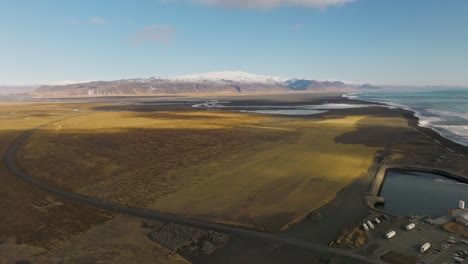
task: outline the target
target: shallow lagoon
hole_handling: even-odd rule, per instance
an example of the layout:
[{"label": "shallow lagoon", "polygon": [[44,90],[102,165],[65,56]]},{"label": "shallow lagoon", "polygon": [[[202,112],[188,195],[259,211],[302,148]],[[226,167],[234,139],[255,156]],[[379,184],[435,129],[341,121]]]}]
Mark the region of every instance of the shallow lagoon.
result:
[{"label": "shallow lagoon", "polygon": [[324,113],[328,111],[317,110],[297,109],[286,109],[284,110],[259,110],[243,111],[241,112],[246,112],[263,114],[267,114],[286,115],[314,115]]}]

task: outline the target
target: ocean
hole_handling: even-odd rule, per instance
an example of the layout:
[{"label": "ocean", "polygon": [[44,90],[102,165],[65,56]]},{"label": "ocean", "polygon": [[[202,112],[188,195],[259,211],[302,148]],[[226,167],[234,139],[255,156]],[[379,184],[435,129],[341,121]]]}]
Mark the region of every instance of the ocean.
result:
[{"label": "ocean", "polygon": [[420,120],[418,125],[430,128],[437,131],[444,137],[463,145],[468,146],[468,89],[464,90],[447,90],[416,92],[383,92],[361,93],[352,93],[345,96],[351,99],[357,99],[374,102],[379,102],[413,111]]}]

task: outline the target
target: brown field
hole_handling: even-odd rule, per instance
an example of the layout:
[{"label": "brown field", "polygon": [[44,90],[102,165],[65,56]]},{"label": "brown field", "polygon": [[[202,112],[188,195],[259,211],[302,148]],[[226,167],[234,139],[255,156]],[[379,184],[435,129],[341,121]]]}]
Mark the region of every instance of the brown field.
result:
[{"label": "brown field", "polygon": [[[159,263],[185,263],[179,257],[172,255],[155,243],[147,243],[134,226],[142,222],[137,219],[112,219],[116,216],[112,213],[81,204],[68,201],[46,193],[33,186],[18,179],[9,173],[2,162],[0,168],[0,263],[21,263],[19,261],[31,261],[31,263],[75,263],[86,260],[87,256],[107,256],[108,260],[115,256],[120,256],[114,252],[120,248],[121,254],[128,259],[136,259],[131,263],[155,263],[147,260],[159,260]],[[74,115],[77,108],[86,109],[92,105],[51,103],[22,103],[0,102],[0,153],[2,157],[7,148],[16,137],[25,131],[42,124]],[[136,238],[128,240],[144,247],[139,251],[131,249],[125,250],[126,246],[124,238]],[[79,245],[84,243],[86,239],[94,241],[95,245],[99,244],[101,248],[93,249],[98,252],[89,252],[90,249]],[[49,254],[58,248],[66,249],[70,256],[67,260],[59,251]],[[116,258],[108,263],[130,263],[127,261],[120,261]],[[143,261],[138,259],[138,254],[151,257]],[[114,226],[112,230],[105,230],[105,226]],[[115,240],[110,242],[110,235]],[[123,224],[128,228],[120,228]],[[90,263],[86,261],[81,263]]]},{"label": "brown field", "polygon": [[190,262],[147,238],[147,233],[151,230],[142,228],[140,220],[126,216],[121,215],[101,225],[95,227],[74,239],[73,243],[56,248],[43,255],[33,258],[33,263],[68,263],[72,264],[77,263],[162,263],[187,264]]},{"label": "brown field", "polygon": [[312,119],[277,117],[210,111],[185,110],[179,111],[143,112],[129,111],[112,111],[95,112],[53,124],[34,134],[20,152],[20,164],[32,175],[62,188],[120,203],[141,207],[145,207],[199,218],[268,230],[281,230],[333,199],[338,191],[366,172],[373,162],[376,153],[383,148],[356,144],[344,144],[335,142],[337,137],[363,127],[407,127],[407,121],[402,118],[355,116],[334,116]]},{"label": "brown field", "polygon": [[[278,128],[294,130],[295,134],[289,142],[267,143],[226,156],[223,160],[201,164],[182,171],[172,172],[186,174],[193,170],[208,177],[202,184],[195,185],[158,200],[150,206],[165,211],[212,219],[218,221],[244,225],[275,231],[286,228],[293,222],[298,221],[312,211],[322,206],[334,198],[337,192],[366,172],[373,162],[375,154],[380,148],[360,145],[334,143],[335,136],[354,130],[358,122],[375,124],[382,120],[363,116],[348,117],[309,121],[284,119],[275,125]],[[397,120],[388,124],[397,126],[405,124],[404,120]]]},{"label": "brown field", "polygon": [[[300,117],[284,117],[227,112],[199,110],[184,106],[160,106],[142,103],[136,99],[129,104],[85,103],[0,103],[0,152],[3,156],[8,145],[24,131],[51,121],[58,121],[34,133],[19,150],[18,164],[35,177],[61,188],[118,203],[170,212],[197,218],[274,231],[284,230],[315,209],[320,218],[304,221],[288,230],[281,236],[302,237],[325,244],[339,236],[339,232],[368,214],[368,209],[362,200],[379,164],[415,165],[435,167],[466,176],[466,157],[447,150],[447,146],[457,149],[453,144],[440,144],[444,139],[428,130],[416,128],[416,119],[408,112],[375,107],[332,111],[320,116]],[[87,263],[102,260],[106,263],[185,263],[184,259],[152,242],[146,236],[150,230],[141,226],[142,220],[123,216],[51,195],[11,175],[2,162],[0,169],[0,263],[14,263],[21,260],[36,263]],[[309,98],[281,96],[277,98],[248,98],[238,104],[257,102],[266,104],[283,103],[341,102],[342,98]],[[243,254],[246,248],[250,253],[258,249],[240,238],[219,252],[218,260]],[[355,232],[344,239],[345,244],[362,245],[359,234]],[[275,249],[263,251],[260,246],[258,256],[271,256]],[[293,254],[287,259],[300,256]]]}]

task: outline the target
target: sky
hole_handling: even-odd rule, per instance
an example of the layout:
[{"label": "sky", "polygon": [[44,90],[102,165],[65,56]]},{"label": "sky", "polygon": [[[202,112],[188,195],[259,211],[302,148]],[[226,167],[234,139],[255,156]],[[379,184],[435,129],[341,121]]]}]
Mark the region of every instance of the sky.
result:
[{"label": "sky", "polygon": [[66,81],[107,80],[157,76],[173,76],[213,71],[238,70],[259,74],[312,79],[334,79],[357,83],[425,85],[455,85],[468,86],[468,1],[464,0],[119,0],[1,0],[0,5],[0,83],[13,85],[59,83]]}]

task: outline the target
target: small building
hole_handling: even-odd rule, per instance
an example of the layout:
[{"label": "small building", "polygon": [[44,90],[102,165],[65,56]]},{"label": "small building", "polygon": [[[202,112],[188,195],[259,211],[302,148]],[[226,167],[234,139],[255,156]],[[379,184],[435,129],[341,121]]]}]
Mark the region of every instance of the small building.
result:
[{"label": "small building", "polygon": [[459,210],[454,210],[453,209],[452,214],[455,218],[455,221],[460,224],[467,226],[468,226],[468,210],[457,209]]}]

